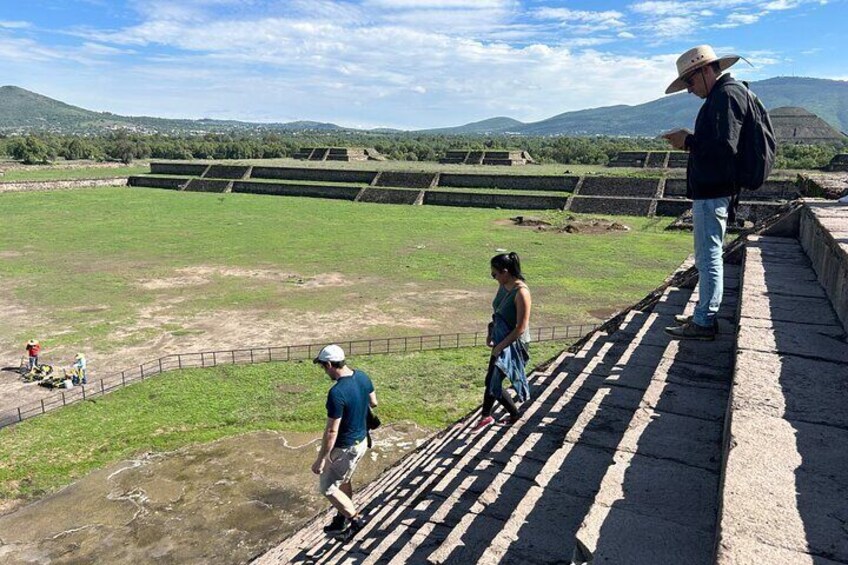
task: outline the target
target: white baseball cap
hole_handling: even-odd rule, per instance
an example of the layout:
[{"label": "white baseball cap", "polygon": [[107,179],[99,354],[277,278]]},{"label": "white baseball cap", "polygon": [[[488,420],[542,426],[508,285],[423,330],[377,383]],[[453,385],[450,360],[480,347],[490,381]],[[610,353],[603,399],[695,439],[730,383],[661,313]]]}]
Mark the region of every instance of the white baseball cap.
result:
[{"label": "white baseball cap", "polygon": [[313,363],[340,362],[345,360],[345,354],[343,349],[337,345],[333,344],[324,347],[313,361]]}]

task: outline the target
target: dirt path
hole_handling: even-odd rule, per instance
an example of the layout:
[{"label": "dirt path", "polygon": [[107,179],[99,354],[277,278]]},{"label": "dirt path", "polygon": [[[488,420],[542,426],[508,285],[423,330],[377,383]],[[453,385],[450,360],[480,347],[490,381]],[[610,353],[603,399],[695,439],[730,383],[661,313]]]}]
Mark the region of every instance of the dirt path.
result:
[{"label": "dirt path", "polygon": [[[98,470],[53,495],[0,516],[0,562],[11,564],[25,563],[214,564],[242,563],[270,548],[329,505],[316,492],[317,478],[309,471],[317,449],[317,434],[258,432],[167,453],[146,455]],[[408,424],[397,424],[376,430],[374,448],[367,453],[354,478],[354,487],[365,484],[423,442],[430,432]]]}]

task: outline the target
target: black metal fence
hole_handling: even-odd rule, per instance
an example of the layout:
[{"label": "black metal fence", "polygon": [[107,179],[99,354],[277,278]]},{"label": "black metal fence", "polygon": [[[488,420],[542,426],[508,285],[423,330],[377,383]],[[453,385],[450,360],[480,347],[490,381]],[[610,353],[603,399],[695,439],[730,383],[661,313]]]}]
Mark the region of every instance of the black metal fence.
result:
[{"label": "black metal fence", "polygon": [[[313,359],[327,342],[319,344],[265,347],[168,355],[104,377],[70,389],[56,389],[53,397],[0,412],[0,428],[8,426],[70,404],[105,394],[132,383],[170,371],[189,368],[203,368],[224,365],[237,365],[274,362],[308,360]],[[385,338],[336,342],[345,349],[348,356],[396,353],[483,346],[486,340],[485,332]],[[581,338],[587,333],[596,329],[597,325],[570,325],[536,328],[530,330],[531,341],[551,341]]]}]

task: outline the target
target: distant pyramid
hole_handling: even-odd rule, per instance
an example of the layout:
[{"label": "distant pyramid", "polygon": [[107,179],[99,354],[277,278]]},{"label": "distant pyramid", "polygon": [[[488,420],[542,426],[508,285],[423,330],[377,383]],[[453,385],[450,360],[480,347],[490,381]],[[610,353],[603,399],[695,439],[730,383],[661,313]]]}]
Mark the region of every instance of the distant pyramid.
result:
[{"label": "distant pyramid", "polygon": [[845,141],[847,137],[835,129],[818,116],[801,107],[786,107],[773,108],[769,113],[778,143],[802,144],[829,143]]}]

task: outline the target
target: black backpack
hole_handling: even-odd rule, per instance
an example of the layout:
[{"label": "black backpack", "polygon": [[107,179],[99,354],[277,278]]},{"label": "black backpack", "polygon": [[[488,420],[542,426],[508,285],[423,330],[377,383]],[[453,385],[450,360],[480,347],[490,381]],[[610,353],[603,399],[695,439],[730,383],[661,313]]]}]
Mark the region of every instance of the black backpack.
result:
[{"label": "black backpack", "polygon": [[774,166],[776,153],[776,141],[773,127],[768,113],[760,100],[748,87],[747,82],[741,82],[746,92],[748,103],[748,109],[743,124],[739,142],[736,160],[736,183],[738,187],[750,190],[757,190],[764,184]]}]

